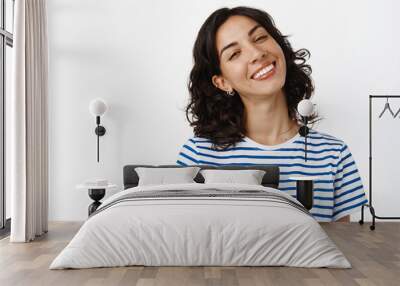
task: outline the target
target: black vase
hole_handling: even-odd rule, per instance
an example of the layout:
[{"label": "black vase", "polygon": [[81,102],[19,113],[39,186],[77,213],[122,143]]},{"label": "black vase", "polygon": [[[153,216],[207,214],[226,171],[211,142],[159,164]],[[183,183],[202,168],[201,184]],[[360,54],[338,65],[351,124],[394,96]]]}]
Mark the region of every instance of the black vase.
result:
[{"label": "black vase", "polygon": [[105,189],[90,189],[88,190],[89,196],[90,198],[95,201],[88,207],[88,213],[89,217],[93,212],[97,211],[96,210],[101,204],[100,200],[105,196]]}]

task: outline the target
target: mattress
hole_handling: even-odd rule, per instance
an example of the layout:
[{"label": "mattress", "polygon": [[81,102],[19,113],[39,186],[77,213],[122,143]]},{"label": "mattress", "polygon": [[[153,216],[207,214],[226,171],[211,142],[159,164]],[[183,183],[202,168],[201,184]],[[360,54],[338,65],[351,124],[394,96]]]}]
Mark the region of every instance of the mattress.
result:
[{"label": "mattress", "polygon": [[273,188],[255,185],[190,183],[186,184],[139,186],[122,191],[105,200],[99,208],[82,226],[75,236],[50,265],[50,269],[112,267],[137,265],[152,266],[276,266],[350,268],[350,264],[343,254],[307,210],[294,198]]}]

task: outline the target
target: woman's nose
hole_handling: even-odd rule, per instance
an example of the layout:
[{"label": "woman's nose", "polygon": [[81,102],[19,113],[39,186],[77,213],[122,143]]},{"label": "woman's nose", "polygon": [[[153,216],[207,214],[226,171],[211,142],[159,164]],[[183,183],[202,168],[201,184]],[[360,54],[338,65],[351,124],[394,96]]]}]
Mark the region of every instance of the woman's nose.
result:
[{"label": "woman's nose", "polygon": [[251,56],[250,61],[252,64],[256,63],[261,60],[265,58],[267,52],[263,50],[259,47],[252,45],[250,45],[250,54]]}]

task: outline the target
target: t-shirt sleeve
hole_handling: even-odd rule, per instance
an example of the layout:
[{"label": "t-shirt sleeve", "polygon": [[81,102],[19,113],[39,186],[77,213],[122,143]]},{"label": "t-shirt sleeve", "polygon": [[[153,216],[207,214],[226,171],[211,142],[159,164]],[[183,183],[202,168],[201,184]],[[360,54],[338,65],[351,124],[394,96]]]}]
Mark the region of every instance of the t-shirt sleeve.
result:
[{"label": "t-shirt sleeve", "polygon": [[355,162],[351,153],[347,145],[343,143],[338,160],[337,171],[335,175],[334,186],[334,199],[333,220],[335,221],[345,216],[360,210],[360,207],[367,202],[362,181]]},{"label": "t-shirt sleeve", "polygon": [[184,166],[196,165],[200,164],[198,157],[198,153],[195,141],[193,138],[187,140],[187,141],[180,149],[176,163],[176,164]]}]

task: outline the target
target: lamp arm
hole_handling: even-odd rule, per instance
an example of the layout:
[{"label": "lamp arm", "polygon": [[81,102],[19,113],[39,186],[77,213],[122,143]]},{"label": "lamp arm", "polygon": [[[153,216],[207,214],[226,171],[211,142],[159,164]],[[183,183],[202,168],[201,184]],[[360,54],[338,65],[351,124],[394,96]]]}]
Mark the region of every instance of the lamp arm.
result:
[{"label": "lamp arm", "polygon": [[308,132],[307,127],[308,121],[308,117],[305,117],[305,121],[304,119],[305,125],[305,130],[306,128],[305,133],[305,162],[307,162],[307,138]]},{"label": "lamp arm", "polygon": [[[97,133],[97,162],[99,162],[99,132],[95,132]],[[100,116],[96,116],[96,120],[97,128],[99,128],[100,124]]]},{"label": "lamp arm", "polygon": [[97,162],[99,162],[99,134],[97,134]]}]

